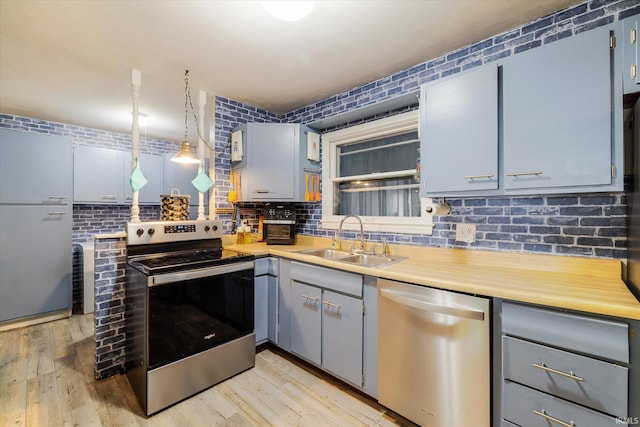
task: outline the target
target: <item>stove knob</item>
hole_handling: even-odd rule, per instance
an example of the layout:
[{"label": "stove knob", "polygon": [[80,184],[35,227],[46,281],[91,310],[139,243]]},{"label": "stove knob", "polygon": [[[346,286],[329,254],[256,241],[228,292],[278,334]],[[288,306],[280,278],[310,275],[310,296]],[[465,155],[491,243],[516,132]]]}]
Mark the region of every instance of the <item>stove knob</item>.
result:
[{"label": "stove knob", "polygon": [[212,228],[213,231],[217,231],[218,230],[218,226],[217,225],[213,225]]},{"label": "stove knob", "polygon": [[144,231],[144,230],[140,228],[141,229],[137,229],[136,231],[136,235],[139,237],[141,237],[143,235]]},{"label": "stove knob", "polygon": [[207,232],[211,229],[210,228],[207,224],[204,228],[204,231]]},{"label": "stove knob", "polygon": [[151,228],[148,230],[148,234],[151,236],[155,233],[155,229]]}]

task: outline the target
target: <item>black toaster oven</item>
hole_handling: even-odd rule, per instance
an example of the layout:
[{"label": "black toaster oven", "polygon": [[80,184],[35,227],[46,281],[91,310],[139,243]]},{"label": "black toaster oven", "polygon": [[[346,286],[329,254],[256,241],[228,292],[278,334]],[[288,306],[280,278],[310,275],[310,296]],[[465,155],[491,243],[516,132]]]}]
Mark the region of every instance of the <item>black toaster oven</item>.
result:
[{"label": "black toaster oven", "polygon": [[263,239],[268,244],[274,244],[287,245],[295,243],[296,212],[294,205],[284,204],[267,204],[264,209],[263,214]]}]

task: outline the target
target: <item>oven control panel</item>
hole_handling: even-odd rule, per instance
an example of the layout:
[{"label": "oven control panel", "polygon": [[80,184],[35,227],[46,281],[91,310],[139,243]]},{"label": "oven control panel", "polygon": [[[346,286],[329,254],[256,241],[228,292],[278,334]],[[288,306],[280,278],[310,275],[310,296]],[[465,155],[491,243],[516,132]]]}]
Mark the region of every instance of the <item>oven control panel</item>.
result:
[{"label": "oven control panel", "polygon": [[133,223],[127,223],[127,245],[161,243],[205,239],[209,238],[213,239],[222,237],[222,225],[220,220],[191,220],[187,221],[160,221]]}]

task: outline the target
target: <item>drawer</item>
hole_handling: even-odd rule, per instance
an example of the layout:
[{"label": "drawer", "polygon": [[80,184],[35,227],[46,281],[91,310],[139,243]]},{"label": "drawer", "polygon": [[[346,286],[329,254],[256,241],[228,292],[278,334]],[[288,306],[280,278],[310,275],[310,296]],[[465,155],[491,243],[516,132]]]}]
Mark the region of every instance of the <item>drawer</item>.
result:
[{"label": "drawer", "polygon": [[[508,379],[609,414],[620,417],[626,417],[628,412],[628,369],[625,367],[510,337],[503,336],[503,378]],[[560,373],[572,373],[583,380],[570,378]],[[558,372],[535,367],[534,363],[539,366],[543,365]]]},{"label": "drawer", "polygon": [[278,277],[278,258],[272,257],[266,257],[262,258],[255,258],[254,276],[269,275]]},{"label": "drawer", "polygon": [[604,320],[581,315],[571,314],[553,310],[504,302],[502,310],[502,329],[505,334],[515,336],[581,353],[587,354],[629,364],[629,327],[626,323]]},{"label": "drawer", "polygon": [[520,385],[506,380],[504,386],[504,396],[503,415],[505,419],[520,426],[531,427],[569,426],[574,425],[578,427],[614,427],[622,425],[617,418],[608,416],[596,411],[582,407],[564,400]]},{"label": "drawer", "polygon": [[318,286],[328,289],[362,298],[363,292],[363,276],[356,274],[333,269],[320,267],[313,265],[295,262],[292,262],[290,275],[291,279],[304,283],[312,284]]}]

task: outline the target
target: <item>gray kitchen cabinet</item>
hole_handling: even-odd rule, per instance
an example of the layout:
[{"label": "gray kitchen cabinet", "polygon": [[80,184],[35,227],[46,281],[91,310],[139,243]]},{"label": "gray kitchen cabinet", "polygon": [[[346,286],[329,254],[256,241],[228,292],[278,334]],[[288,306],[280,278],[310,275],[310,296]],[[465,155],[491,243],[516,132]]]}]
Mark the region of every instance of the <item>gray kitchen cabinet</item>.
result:
[{"label": "gray kitchen cabinet", "polygon": [[290,351],[327,371],[363,390],[364,375],[363,366],[363,339],[364,329],[363,276],[303,263],[292,262],[290,273]]},{"label": "gray kitchen cabinet", "polygon": [[426,196],[483,190],[494,190],[498,188],[498,68],[495,63],[462,73],[430,85],[422,85],[421,90],[421,133],[420,152],[422,168],[421,183]]},{"label": "gray kitchen cabinet", "polygon": [[[170,194],[173,189],[177,188],[181,195],[190,195],[189,202],[191,206],[198,206],[199,202],[199,193],[192,183],[193,179],[195,179],[199,172],[200,165],[196,164],[182,164],[170,161],[176,153],[165,153],[163,157],[162,188],[162,194]],[[192,208],[190,211],[190,218],[194,220],[197,216],[197,211]],[[206,202],[208,191],[205,195]]]},{"label": "gray kitchen cabinet", "polygon": [[269,341],[276,342],[275,336],[276,326],[276,307],[278,271],[278,262],[277,258],[272,257],[256,258],[254,267],[255,285],[255,313],[254,318],[255,324],[256,344],[261,344]]},{"label": "gray kitchen cabinet", "polygon": [[71,205],[14,205],[2,204],[0,208],[0,270],[0,322],[9,321],[68,309],[70,315],[72,296],[72,260]]},{"label": "gray kitchen cabinet", "polygon": [[640,66],[639,62],[640,56],[640,40],[638,40],[639,32],[640,15],[634,15],[622,20],[622,30],[620,39],[622,46],[623,60],[622,73],[624,93],[627,94],[640,91]]},{"label": "gray kitchen cabinet", "polygon": [[[163,157],[160,155],[144,153],[140,153],[138,158],[140,169],[147,180],[147,184],[143,188],[139,190],[138,203],[142,205],[159,205],[162,192],[162,183]],[[125,152],[123,156],[124,184],[125,203],[129,204],[132,203],[132,194],[130,182],[131,174],[131,152]]]},{"label": "gray kitchen cabinet", "polygon": [[69,203],[71,183],[71,144],[69,140],[63,137],[4,129],[0,129],[0,203],[49,204],[61,204],[65,205]]},{"label": "gray kitchen cabinet", "polygon": [[[72,144],[68,138],[2,129],[0,133],[0,236],[0,323],[11,323],[16,320],[55,313],[67,315],[71,314],[72,264],[71,260],[72,220],[71,198],[72,194]],[[26,163],[20,159],[30,159]]]},{"label": "gray kitchen cabinet", "polygon": [[125,175],[124,168],[124,151],[81,145],[75,145],[73,149],[73,189],[74,203],[109,204],[122,204],[124,200],[124,192],[123,179]]},{"label": "gray kitchen cabinet", "polygon": [[286,351],[291,352],[291,277],[292,261],[283,258],[279,260],[279,268],[277,306],[276,345]]},{"label": "gray kitchen cabinet", "polygon": [[546,426],[550,423],[604,427],[625,424],[619,421],[637,416],[640,406],[637,402],[638,385],[634,383],[635,369],[631,369],[639,359],[634,349],[639,343],[630,341],[635,335],[632,329],[638,324],[618,319],[613,319],[509,302],[494,305],[501,314],[501,326],[502,392],[501,413],[504,420],[523,426]]},{"label": "gray kitchen cabinet", "polygon": [[622,190],[621,179],[617,180],[621,185],[615,186],[614,178],[623,173],[622,164],[614,160],[612,147],[614,142],[612,104],[621,106],[621,102],[614,104],[616,97],[621,101],[612,84],[612,55],[610,27],[592,30],[516,55],[503,64],[504,186],[506,194],[518,194],[525,190],[581,191],[581,187],[592,189],[605,188]]},{"label": "gray kitchen cabinet", "polygon": [[421,86],[421,193],[425,196],[447,196],[511,195],[623,191],[623,149],[622,84],[622,48],[610,48],[613,38],[622,33],[620,24],[595,29],[511,56],[488,65]]},{"label": "gray kitchen cabinet", "polygon": [[322,364],[321,342],[322,324],[321,310],[322,300],[322,289],[293,280],[290,283],[291,289],[291,352],[305,359],[318,366]]},{"label": "gray kitchen cabinet", "polygon": [[248,123],[237,128],[242,132],[242,160],[232,163],[232,168],[239,173],[239,183],[240,191],[238,195],[239,201],[304,201],[305,185],[304,177],[305,169],[311,168],[311,162],[307,159],[306,138],[306,127],[298,124],[262,123]]}]

